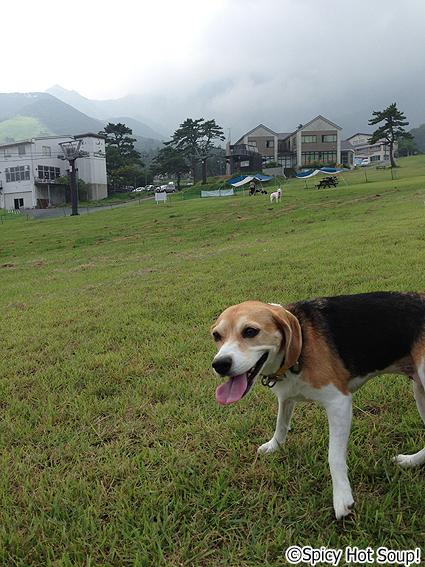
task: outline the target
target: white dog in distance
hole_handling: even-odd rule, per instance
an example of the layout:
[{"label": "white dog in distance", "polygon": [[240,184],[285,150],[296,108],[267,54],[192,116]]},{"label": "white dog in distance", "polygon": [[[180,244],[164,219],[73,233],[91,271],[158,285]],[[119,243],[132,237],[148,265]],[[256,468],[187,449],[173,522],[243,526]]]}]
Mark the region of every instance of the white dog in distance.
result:
[{"label": "white dog in distance", "polygon": [[279,187],[278,190],[270,195],[270,201],[272,204],[275,199],[277,201],[275,202],[281,201],[281,190]]}]

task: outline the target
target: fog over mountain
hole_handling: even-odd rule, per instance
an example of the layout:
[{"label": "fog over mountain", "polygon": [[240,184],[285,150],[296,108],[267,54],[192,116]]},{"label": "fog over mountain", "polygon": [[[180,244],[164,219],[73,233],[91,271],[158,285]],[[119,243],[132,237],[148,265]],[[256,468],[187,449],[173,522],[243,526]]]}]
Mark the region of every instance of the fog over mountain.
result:
[{"label": "fog over mountain", "polygon": [[[145,136],[169,136],[188,118],[214,119],[233,141],[260,123],[278,132],[289,132],[320,114],[343,128],[342,135],[345,139],[357,131],[371,131],[367,124],[374,111],[382,110],[394,102],[405,114],[411,128],[418,128],[425,120],[425,51],[424,47],[425,7],[423,0],[374,0],[262,0],[216,0],[207,3],[192,0],[145,2],[136,7],[128,0],[121,0],[119,6],[77,0],[59,24],[55,5],[50,1],[42,11],[37,3],[25,2],[24,18],[21,4],[7,3],[2,36],[3,45],[15,46],[17,27],[8,23],[17,22],[20,37],[32,37],[37,29],[37,62],[19,67],[16,57],[3,57],[0,89],[6,93],[48,92],[92,118],[100,120],[128,117],[152,129],[143,131]],[[52,30],[67,40],[56,45],[52,38]]]}]

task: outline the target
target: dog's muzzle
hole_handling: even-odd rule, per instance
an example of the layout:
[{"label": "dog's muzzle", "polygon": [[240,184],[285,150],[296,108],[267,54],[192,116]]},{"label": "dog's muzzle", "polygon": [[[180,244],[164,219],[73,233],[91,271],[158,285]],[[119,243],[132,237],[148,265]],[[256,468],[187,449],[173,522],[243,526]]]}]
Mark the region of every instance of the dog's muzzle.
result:
[{"label": "dog's muzzle", "polygon": [[[220,404],[225,405],[238,401],[249,393],[254,384],[256,378],[263,367],[268,357],[268,353],[266,351],[260,358],[254,366],[247,372],[237,375],[229,377],[227,381],[219,386],[216,390],[216,399]],[[231,357],[224,357],[213,362],[213,368],[220,375],[224,369],[223,375],[228,374],[231,369],[232,360]]]}]

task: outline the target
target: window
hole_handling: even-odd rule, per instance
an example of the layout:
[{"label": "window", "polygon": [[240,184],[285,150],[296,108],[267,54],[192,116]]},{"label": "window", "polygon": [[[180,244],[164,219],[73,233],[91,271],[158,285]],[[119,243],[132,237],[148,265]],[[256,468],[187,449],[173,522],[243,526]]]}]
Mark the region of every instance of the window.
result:
[{"label": "window", "polygon": [[29,180],[30,176],[29,166],[18,166],[5,169],[6,177],[6,182],[11,182]]},{"label": "window", "polygon": [[280,156],[279,155],[278,160],[279,165],[285,168],[291,168],[292,166],[292,160],[293,160],[292,156]]},{"label": "window", "polygon": [[39,165],[37,169],[38,169],[38,178],[40,179],[49,180],[53,180],[59,177],[60,177],[60,168],[48,166],[45,166]]},{"label": "window", "polygon": [[274,148],[274,140],[267,140],[266,143],[266,148]]},{"label": "window", "polygon": [[4,157],[11,157],[11,152],[10,148],[5,148],[4,151]]},{"label": "window", "polygon": [[26,153],[26,149],[24,145],[19,145],[18,147],[18,151],[19,155],[25,155]]},{"label": "window", "polygon": [[315,135],[304,135],[306,136],[301,136],[301,142],[304,143],[316,143],[317,139],[317,136]]},{"label": "window", "polygon": [[333,135],[322,135],[322,142],[337,142],[337,135],[335,134],[331,134]]},{"label": "window", "polygon": [[42,155],[45,156],[51,156],[51,148],[47,146],[42,146]]},{"label": "window", "polygon": [[253,146],[257,146],[257,141],[255,140],[248,140],[248,145]]},{"label": "window", "polygon": [[337,157],[337,151],[325,151],[323,152],[302,152],[302,164],[308,164],[314,162],[327,163],[332,161],[336,161]]},{"label": "window", "polygon": [[380,155],[373,155],[375,156],[371,156],[370,159],[371,162],[376,161],[380,161]]}]

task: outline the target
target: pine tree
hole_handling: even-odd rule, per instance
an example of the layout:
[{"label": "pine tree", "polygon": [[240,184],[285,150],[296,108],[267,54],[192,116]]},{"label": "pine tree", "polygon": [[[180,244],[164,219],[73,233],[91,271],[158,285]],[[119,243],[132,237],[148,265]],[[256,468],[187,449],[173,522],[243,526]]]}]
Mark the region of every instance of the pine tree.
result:
[{"label": "pine tree", "polygon": [[167,175],[173,174],[177,176],[177,190],[180,191],[180,184],[181,174],[189,173],[190,169],[183,153],[169,145],[166,145],[159,150],[158,154],[154,157],[151,169],[154,173],[169,174]]},{"label": "pine tree", "polygon": [[385,120],[385,123],[376,130],[368,141],[368,143],[372,145],[381,140],[385,140],[388,142],[390,155],[391,167],[397,167],[394,158],[394,144],[399,140],[411,140],[412,138],[411,134],[405,131],[403,127],[408,125],[405,115],[396,108],[396,103],[392,103],[389,107],[382,111],[373,111],[374,118],[370,119],[368,122],[369,125],[376,125]]},{"label": "pine tree", "polygon": [[145,165],[141,161],[141,154],[134,147],[135,138],[130,137],[133,131],[122,123],[115,124],[108,123],[104,130],[98,133],[106,136],[107,173],[110,174],[119,168],[128,165],[141,166]]},{"label": "pine tree", "polygon": [[202,164],[203,184],[206,184],[206,160],[210,157],[214,139],[224,140],[223,129],[216,124],[215,120],[211,120],[205,121],[203,118],[194,120],[188,118],[184,123],[180,124],[180,128],[175,131],[171,141],[164,144],[170,145],[187,157],[193,171],[194,181],[196,185],[196,165],[200,160]]}]

